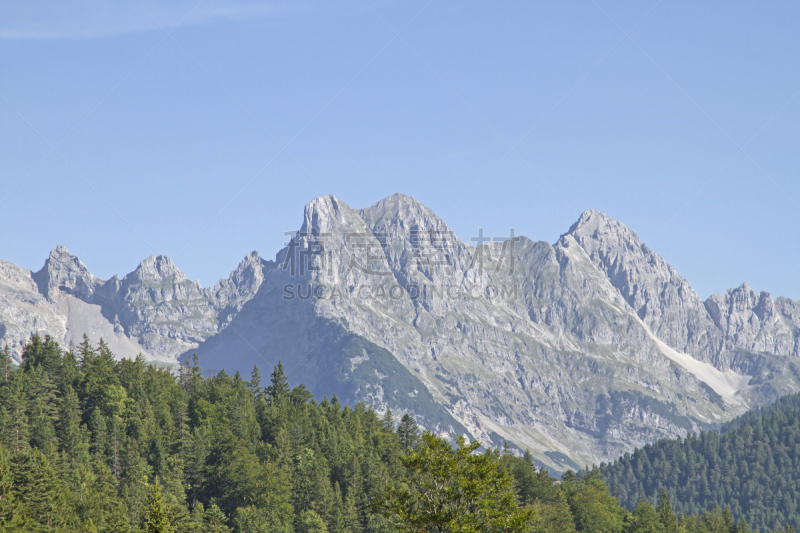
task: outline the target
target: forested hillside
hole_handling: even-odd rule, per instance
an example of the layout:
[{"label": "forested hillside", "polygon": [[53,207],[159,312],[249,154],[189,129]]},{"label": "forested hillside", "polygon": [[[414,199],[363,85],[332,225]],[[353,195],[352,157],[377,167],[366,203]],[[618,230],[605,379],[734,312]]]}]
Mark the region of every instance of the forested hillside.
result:
[{"label": "forested hillside", "polygon": [[0,531],[75,532],[327,533],[451,531],[566,533],[638,533],[642,532],[749,533],[747,523],[734,524],[728,512],[719,511],[678,521],[666,496],[656,505],[643,501],[629,514],[608,491],[597,469],[579,478],[569,471],[558,484],[545,469],[536,469],[529,455],[517,457],[507,449],[477,453],[477,444],[459,439],[454,445],[430,433],[421,434],[408,414],[398,424],[390,412],[382,416],[364,405],[343,406],[334,398],[317,402],[303,385],[290,388],[281,365],[277,365],[265,387],[256,367],[249,379],[221,372],[206,379],[195,361],[174,374],[138,360],[116,360],[103,342],[95,348],[86,341],[74,351],[64,351],[49,338],[33,337],[25,349],[20,367],[13,366],[7,349],[0,353]]},{"label": "forested hillside", "polygon": [[676,511],[689,514],[728,504],[735,519],[744,518],[751,526],[766,530],[788,523],[797,527],[800,522],[800,394],[780,398],[775,404],[747,413],[723,427],[721,432],[712,431],[689,435],[686,439],[662,440],[626,455],[613,463],[601,465],[600,469],[607,484],[625,506],[631,510],[642,497],[653,501],[664,489],[670,495]]}]

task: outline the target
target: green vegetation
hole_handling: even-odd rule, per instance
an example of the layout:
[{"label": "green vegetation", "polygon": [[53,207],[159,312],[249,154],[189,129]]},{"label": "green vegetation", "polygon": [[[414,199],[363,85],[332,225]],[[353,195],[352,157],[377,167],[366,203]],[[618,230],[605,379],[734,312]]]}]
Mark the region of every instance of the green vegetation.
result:
[{"label": "green vegetation", "polygon": [[611,464],[599,466],[604,478],[626,508],[633,509],[641,499],[652,501],[665,490],[679,513],[695,514],[729,506],[732,519],[745,520],[751,527],[763,530],[775,529],[787,524],[797,527],[800,523],[800,394],[780,398],[774,405],[752,411],[727,424],[720,432],[713,431],[691,434],[684,439],[667,439],[634,451]]},{"label": "green vegetation", "polygon": [[443,532],[447,531],[514,532],[526,531],[533,514],[532,508],[519,508],[514,488],[514,480],[509,470],[498,468],[496,456],[489,454],[480,455],[474,452],[481,446],[477,440],[468,445],[462,436],[457,437],[455,450],[446,440],[425,432],[421,444],[399,459],[407,473],[402,482],[387,485],[373,504],[373,508],[392,523],[398,531],[412,533],[423,531]]},{"label": "green vegetation", "polygon": [[[414,420],[406,413],[397,425],[390,411],[382,417],[365,405],[342,406],[335,396],[317,403],[303,384],[291,389],[281,364],[276,365],[265,387],[257,367],[248,379],[223,372],[206,379],[195,360],[175,374],[139,359],[116,361],[104,342],[93,348],[86,339],[75,351],[64,352],[52,339],[33,337],[26,347],[19,367],[12,366],[8,349],[0,351],[0,531],[42,532],[255,533],[527,532],[536,533],[637,533],[642,532],[749,533],[746,522],[735,523],[727,509],[678,520],[665,495],[657,506],[643,500],[629,513],[608,491],[598,469],[577,476],[569,470],[558,484],[544,468],[536,468],[529,453],[519,458],[509,447],[477,453],[481,444],[457,438],[454,445],[429,431],[421,434]],[[393,370],[389,362],[369,345],[348,344],[346,352],[377,357],[366,369]]]}]

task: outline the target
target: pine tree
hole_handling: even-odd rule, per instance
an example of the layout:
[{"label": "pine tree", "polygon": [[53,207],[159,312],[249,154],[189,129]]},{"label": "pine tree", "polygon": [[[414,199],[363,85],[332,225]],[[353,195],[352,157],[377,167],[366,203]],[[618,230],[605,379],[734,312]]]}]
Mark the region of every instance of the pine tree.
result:
[{"label": "pine tree", "polygon": [[30,406],[31,416],[31,444],[50,458],[54,458],[57,448],[57,442],[55,428],[49,412],[47,401],[41,396],[35,396]]},{"label": "pine tree", "polygon": [[81,424],[81,410],[77,394],[71,385],[67,385],[58,413],[58,435],[59,449],[67,455],[71,461],[84,462],[88,460],[89,448],[88,434],[85,426]]},{"label": "pine tree", "polygon": [[67,503],[67,498],[62,485],[46,456],[34,448],[29,451],[15,454],[10,461],[15,496],[19,501],[24,503],[25,513],[47,530],[74,524],[76,518]]},{"label": "pine tree", "polygon": [[659,519],[659,515],[653,507],[651,503],[646,500],[641,500],[633,512],[627,519],[625,526],[625,533],[664,533],[665,529]]},{"label": "pine tree", "polygon": [[271,384],[268,386],[266,392],[270,404],[274,403],[280,399],[287,397],[290,391],[288,380],[281,362],[279,361],[277,365],[275,365],[273,372],[271,375]]},{"label": "pine tree", "polygon": [[12,371],[13,360],[8,344],[5,344],[4,350],[0,350],[0,379],[2,379],[3,383],[7,383],[9,380],[10,374]]},{"label": "pine tree", "polygon": [[297,533],[328,533],[327,527],[323,519],[314,511],[309,509],[304,511],[300,514],[298,522]]},{"label": "pine tree", "polygon": [[163,497],[158,481],[153,484],[145,517],[145,526],[144,531],[147,533],[175,533],[175,528],[171,525],[172,517],[168,507]]},{"label": "pine tree", "polygon": [[660,500],[657,509],[657,511],[660,523],[663,525],[665,533],[679,533],[677,517],[673,511],[669,495],[667,494],[666,490],[662,490]]},{"label": "pine tree", "polygon": [[12,453],[19,453],[29,449],[30,429],[27,411],[27,396],[24,390],[25,375],[21,372],[15,372],[6,390],[5,407],[5,412],[3,443]]},{"label": "pine tree", "polygon": [[10,466],[8,454],[4,447],[0,446],[0,528],[5,525],[10,532],[16,530],[10,526],[15,525],[19,530],[23,530],[22,526],[24,522],[20,508],[19,503],[16,499],[13,489],[13,477]]},{"label": "pine tree", "polygon": [[226,524],[227,520],[224,514],[216,504],[213,504],[205,510],[203,516],[203,522],[204,524],[203,533],[226,533],[230,532],[230,528],[228,528]]},{"label": "pine tree", "polygon": [[397,433],[400,440],[400,444],[403,450],[411,450],[420,442],[419,429],[416,423],[410,415],[406,412],[403,416],[397,429]]},{"label": "pine tree", "polygon": [[259,398],[261,397],[261,375],[258,368],[255,364],[251,373],[251,379],[249,383],[248,382],[248,387],[254,395],[254,397]]}]

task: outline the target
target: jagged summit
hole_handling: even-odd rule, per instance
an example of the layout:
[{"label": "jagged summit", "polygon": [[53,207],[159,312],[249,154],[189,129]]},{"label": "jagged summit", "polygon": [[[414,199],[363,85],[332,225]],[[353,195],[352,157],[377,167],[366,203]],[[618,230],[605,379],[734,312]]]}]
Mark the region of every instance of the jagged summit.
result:
[{"label": "jagged summit", "polygon": [[444,234],[452,231],[445,222],[429,208],[415,198],[400,193],[396,193],[370,206],[357,211],[373,232],[396,234],[400,237],[406,237],[412,232],[440,232]]},{"label": "jagged summit", "polygon": [[141,281],[149,279],[160,279],[173,278],[177,281],[181,281],[186,279],[185,273],[177,267],[171,259],[164,255],[153,256],[148,257],[141,262],[134,271],[126,277],[131,276],[131,278]]},{"label": "jagged summit", "polygon": [[303,222],[299,231],[303,234],[310,234],[318,231],[324,233],[340,227],[351,227],[358,217],[355,211],[350,206],[338,199],[333,194],[328,194],[314,199],[305,206]]},{"label": "jagged summit", "polygon": [[252,251],[245,256],[234,271],[230,275],[227,279],[221,279],[215,286],[213,290],[219,295],[226,292],[228,301],[240,298],[248,299],[255,294],[263,282],[267,271],[274,267],[275,262],[263,260],[257,251]]},{"label": "jagged summit", "polygon": [[598,211],[585,211],[567,234],[573,237],[586,252],[596,267],[604,273],[634,311],[656,335],[680,352],[691,353],[702,360],[715,362],[724,366],[728,363],[718,360],[721,343],[719,332],[708,315],[702,301],[687,280],[682,277],[660,256],[644,244],[636,233],[623,224]]},{"label": "jagged summit", "polygon": [[620,243],[637,248],[644,246],[638,235],[624,224],[597,210],[588,210],[583,212],[577,221],[572,225],[567,233],[571,235],[580,243],[586,243],[591,245],[592,240],[599,245],[603,244]]},{"label": "jagged summit", "polygon": [[103,281],[91,274],[86,266],[75,256],[71,255],[66,247],[58,244],[50,253],[42,269],[32,275],[41,294],[51,299],[56,298],[60,292],[73,295],[80,298],[89,298]]},{"label": "jagged summit", "polygon": [[592,224],[596,226],[606,224],[610,222],[615,222],[609,216],[602,212],[597,210],[586,210],[581,214],[579,218],[569,229],[566,233],[573,233],[580,228],[588,224]]},{"label": "jagged summit", "polygon": [[400,193],[396,193],[383,199],[368,207],[360,209],[359,211],[370,226],[377,220],[390,218],[394,219],[423,218],[435,220],[438,223],[445,224],[437,215],[421,202],[414,198]]}]

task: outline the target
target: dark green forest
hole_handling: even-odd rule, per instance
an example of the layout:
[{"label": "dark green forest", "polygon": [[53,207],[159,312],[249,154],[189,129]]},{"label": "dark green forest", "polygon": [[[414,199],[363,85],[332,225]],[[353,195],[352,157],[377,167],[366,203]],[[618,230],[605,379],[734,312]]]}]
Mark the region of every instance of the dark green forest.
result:
[{"label": "dark green forest", "polygon": [[800,522],[800,394],[781,398],[769,406],[751,411],[723,426],[720,430],[691,434],[684,439],[666,439],[627,454],[613,463],[599,466],[604,479],[626,508],[631,509],[643,498],[652,501],[664,491],[669,495],[677,512],[690,514],[712,509],[716,506],[729,506],[734,519],[744,519],[753,527],[768,531],[787,523],[797,527]]},{"label": "dark green forest", "polygon": [[[14,365],[7,348],[0,353],[0,531],[51,532],[243,532],[326,533],[408,532],[675,533],[748,533],[751,529],[744,520],[735,523],[729,510],[720,508],[695,516],[678,518],[666,493],[656,502],[640,501],[629,512],[609,492],[598,469],[576,475],[570,471],[557,481],[545,469],[536,468],[530,455],[516,456],[510,449],[478,451],[480,444],[459,438],[454,443],[419,429],[408,413],[398,418],[390,412],[380,415],[366,405],[344,406],[334,397],[317,402],[303,384],[291,388],[280,363],[263,382],[257,367],[248,378],[223,372],[205,378],[195,357],[174,373],[139,360],[117,360],[102,341],[95,347],[86,340],[74,350],[64,350],[49,338],[33,337],[25,348],[20,365]],[[794,486],[783,489],[793,502]]]}]

